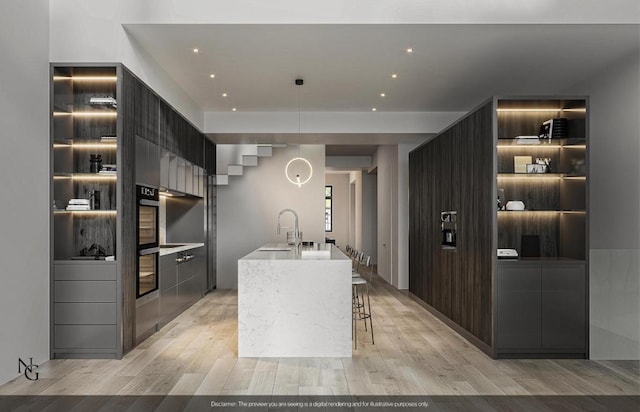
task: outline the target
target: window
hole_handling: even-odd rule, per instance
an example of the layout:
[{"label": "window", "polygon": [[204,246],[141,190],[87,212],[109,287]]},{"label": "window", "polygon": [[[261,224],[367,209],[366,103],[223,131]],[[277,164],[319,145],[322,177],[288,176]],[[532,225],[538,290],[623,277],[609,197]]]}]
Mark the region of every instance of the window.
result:
[{"label": "window", "polygon": [[325,232],[332,232],[332,186],[328,185],[330,186],[325,186]]}]

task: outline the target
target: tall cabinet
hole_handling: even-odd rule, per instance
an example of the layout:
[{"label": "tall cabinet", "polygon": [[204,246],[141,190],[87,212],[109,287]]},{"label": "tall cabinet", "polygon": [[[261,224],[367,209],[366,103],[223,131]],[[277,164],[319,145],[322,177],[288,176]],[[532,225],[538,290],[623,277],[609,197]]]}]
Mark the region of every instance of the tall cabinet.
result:
[{"label": "tall cabinet", "polygon": [[121,273],[118,266],[122,240],[119,217],[122,212],[122,153],[121,140],[123,123],[119,104],[121,69],[116,66],[94,67],[60,67],[52,67],[51,119],[52,217],[52,257],[51,308],[52,320],[51,335],[52,357],[93,357],[116,358],[122,356],[122,322]]},{"label": "tall cabinet", "polygon": [[[120,358],[136,345],[136,182],[159,186],[207,199],[206,223],[207,249],[215,251],[215,209],[215,188],[209,184],[215,171],[215,145],[121,64],[88,65],[76,64],[51,64],[50,134],[51,160],[51,358]],[[175,173],[160,176],[161,162],[168,154]],[[215,253],[209,253],[207,260],[211,271],[209,288],[215,287]],[[157,168],[158,172],[145,175],[135,171]],[[147,160],[142,164],[143,155],[147,153]]]},{"label": "tall cabinet", "polygon": [[413,297],[487,353],[495,357],[586,357],[588,353],[588,107],[586,98],[541,97],[509,98],[494,97],[485,102],[432,139],[410,153],[410,198],[409,289]]},{"label": "tall cabinet", "polygon": [[[516,249],[519,259],[497,259],[495,274],[496,345],[495,350],[498,357],[586,357],[587,351],[588,196],[587,183],[588,149],[587,100],[582,98],[524,99],[496,99],[497,137],[496,142],[497,192],[500,198],[500,210],[496,211],[498,249]],[[524,210],[510,210],[514,200],[524,203]]]}]

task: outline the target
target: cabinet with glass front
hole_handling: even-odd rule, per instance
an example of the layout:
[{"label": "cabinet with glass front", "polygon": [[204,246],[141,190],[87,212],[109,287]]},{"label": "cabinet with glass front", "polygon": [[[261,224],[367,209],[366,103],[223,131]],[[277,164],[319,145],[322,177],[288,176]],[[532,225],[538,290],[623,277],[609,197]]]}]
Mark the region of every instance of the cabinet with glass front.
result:
[{"label": "cabinet with glass front", "polygon": [[54,260],[79,259],[106,259],[115,259],[117,202],[116,196],[118,175],[117,160],[118,139],[117,76],[117,67],[85,67],[53,66],[52,71],[51,137],[52,155],[52,200]]}]

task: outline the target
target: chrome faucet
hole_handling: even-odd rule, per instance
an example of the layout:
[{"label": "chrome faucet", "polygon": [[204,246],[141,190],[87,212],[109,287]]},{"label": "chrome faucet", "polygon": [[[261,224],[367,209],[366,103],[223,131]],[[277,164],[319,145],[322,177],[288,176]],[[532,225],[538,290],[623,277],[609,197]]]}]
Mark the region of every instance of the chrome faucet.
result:
[{"label": "chrome faucet", "polygon": [[294,216],[295,219],[294,224],[294,242],[296,249],[299,247],[300,241],[300,235],[298,221],[298,217],[297,213],[293,210],[288,208],[280,211],[278,217],[278,221],[277,232],[278,236],[281,232],[281,228],[280,219],[282,215],[286,212],[291,212]]}]

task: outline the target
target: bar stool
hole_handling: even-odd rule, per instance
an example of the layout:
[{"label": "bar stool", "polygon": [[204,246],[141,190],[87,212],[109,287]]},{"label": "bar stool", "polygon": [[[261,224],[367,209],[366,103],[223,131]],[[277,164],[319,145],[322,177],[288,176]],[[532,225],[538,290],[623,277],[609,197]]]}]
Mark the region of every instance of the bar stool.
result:
[{"label": "bar stool", "polygon": [[[369,285],[366,280],[357,275],[352,275],[352,336],[354,340],[355,348],[357,350],[357,321],[362,320],[364,321],[365,331],[367,330],[366,320],[369,319],[369,321],[372,339],[372,344],[375,344],[370,303]],[[369,266],[371,261],[370,257],[368,255],[367,260]],[[365,306],[365,293],[367,301]]]}]

